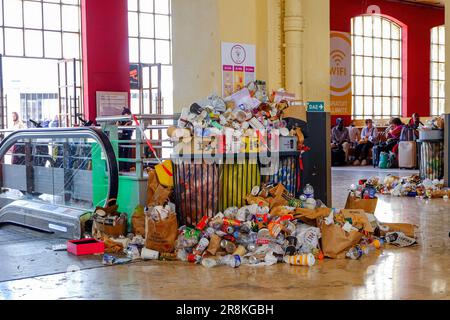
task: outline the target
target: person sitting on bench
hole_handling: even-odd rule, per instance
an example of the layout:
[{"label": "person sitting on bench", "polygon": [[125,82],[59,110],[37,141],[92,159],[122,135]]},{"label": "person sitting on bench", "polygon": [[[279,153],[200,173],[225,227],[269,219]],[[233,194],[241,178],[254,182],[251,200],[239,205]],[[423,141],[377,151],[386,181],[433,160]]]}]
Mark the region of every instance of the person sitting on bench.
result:
[{"label": "person sitting on bench", "polygon": [[331,138],[331,147],[334,148],[342,148],[345,154],[345,162],[347,162],[348,158],[348,154],[350,146],[349,141],[350,143],[350,138],[348,130],[344,125],[344,121],[341,117],[336,120],[336,126],[332,129]]},{"label": "person sitting on bench", "polygon": [[377,129],[373,125],[372,119],[367,119],[365,122],[366,126],[362,130],[361,134],[361,138],[358,144],[355,149],[355,160],[353,164],[355,166],[359,165],[363,166],[367,165],[367,159],[370,151],[373,146],[377,143],[378,133]]},{"label": "person sitting on bench", "polygon": [[392,118],[390,122],[390,125],[385,132],[386,137],[387,139],[386,143],[380,146],[380,152],[388,152],[392,151],[397,154],[398,141],[399,143],[400,139],[401,132],[403,128],[403,124],[400,118]]},{"label": "person sitting on bench", "polygon": [[413,113],[412,118],[409,120],[408,125],[410,127],[413,129],[414,129],[414,134],[417,140],[419,137],[419,133],[418,129],[420,126],[424,126],[425,125],[421,122],[420,117],[418,113]]}]

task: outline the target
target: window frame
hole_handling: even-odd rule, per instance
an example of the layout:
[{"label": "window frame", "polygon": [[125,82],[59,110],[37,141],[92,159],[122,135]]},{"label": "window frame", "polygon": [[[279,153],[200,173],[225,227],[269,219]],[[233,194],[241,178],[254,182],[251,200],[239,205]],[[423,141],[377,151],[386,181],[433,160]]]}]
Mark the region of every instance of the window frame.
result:
[{"label": "window frame", "polygon": [[[352,42],[351,57],[352,99],[352,118],[357,119],[363,119],[369,117],[376,118],[395,117],[400,117],[403,110],[403,49],[403,26],[394,20],[382,15],[372,14],[357,15],[351,19],[351,36]],[[356,53],[355,41],[358,36],[362,41],[362,53]],[[379,19],[380,23],[380,35],[374,35],[374,23],[375,19]],[[365,71],[366,67],[365,62],[366,59],[372,59],[371,71],[369,74]],[[369,18],[372,26],[370,34],[365,31],[365,20]],[[370,94],[366,94],[365,81],[368,77],[372,86]],[[384,94],[384,80],[389,80],[390,84],[389,90],[389,94]],[[365,41],[367,38],[371,43],[371,52],[366,54]],[[356,19],[361,19],[361,33],[355,30]],[[356,63],[357,58],[362,59],[362,68],[360,73],[357,69]],[[372,103],[370,112],[366,112],[366,99],[371,99]],[[389,47],[389,54],[385,56],[383,45],[387,40]],[[384,104],[387,98],[390,104],[389,113],[386,114]],[[379,49],[380,53],[376,56],[375,41],[379,41],[381,45]],[[393,112],[392,104],[396,99],[398,102],[398,111]],[[389,37],[384,33],[385,21],[389,24]],[[385,74],[383,63],[388,62],[390,70]],[[393,46],[394,42],[398,43],[397,53],[395,58],[394,55]],[[380,72],[376,73],[375,71],[377,67],[376,62],[378,59],[381,63]],[[380,101],[380,108],[379,112],[375,112],[376,100]],[[393,60],[398,67],[397,71],[398,77],[393,71]],[[394,83],[398,83],[398,95],[394,94]],[[375,80],[380,83],[378,94],[376,94]],[[356,101],[361,99],[362,103],[361,108],[356,108]],[[361,92],[357,94],[355,89],[357,85],[362,86]],[[396,28],[398,37],[393,37],[392,31]],[[361,109],[361,113],[356,113],[357,109]],[[359,78],[361,82],[355,81]]]},{"label": "window frame", "polygon": [[[81,63],[82,57],[82,33],[81,10],[81,0],[74,0],[78,3],[71,3],[67,0],[59,0],[58,2],[46,0],[18,0],[21,4],[21,26],[11,26],[5,24],[5,1],[9,0],[0,0],[1,15],[0,28],[2,39],[0,54],[4,57],[42,59],[55,60],[72,59],[74,58]],[[25,14],[25,3],[35,3],[40,4],[40,11],[39,16],[41,20],[41,27],[26,27]],[[78,30],[76,31],[66,30],[63,26],[63,10],[66,6],[78,8]],[[8,54],[7,47],[6,33],[10,30],[20,31],[22,35],[21,48],[22,54]],[[40,37],[41,53],[40,55],[29,55],[26,51],[26,31],[37,32],[41,33]],[[59,14],[59,28],[49,28],[45,27],[45,22],[44,5],[49,5],[58,6]],[[73,57],[65,56],[65,43],[64,39],[65,35],[76,35],[78,38],[78,57]],[[58,34],[60,47],[58,56],[50,56],[46,53],[46,49],[45,45],[46,41],[46,37],[53,34]]]},{"label": "window frame", "polygon": [[[441,26],[436,26],[430,29],[430,116],[439,116],[443,113],[445,113],[445,25],[439,25]],[[443,78],[442,80],[439,76],[439,70],[442,65],[444,69]],[[433,95],[433,85],[435,81],[437,84],[437,95]],[[436,66],[438,75],[436,79],[433,76],[433,67]],[[444,60],[440,59],[440,55],[439,53],[442,49],[444,52]],[[437,32],[437,42],[434,42],[433,32]],[[437,103],[437,108],[435,111],[432,104],[435,100]],[[434,48],[438,49],[437,50],[436,55],[437,59],[434,59]],[[442,87],[443,95],[439,94],[441,93],[440,87]],[[443,37],[441,37],[441,29],[443,33]],[[443,108],[440,108],[442,102]]]}]

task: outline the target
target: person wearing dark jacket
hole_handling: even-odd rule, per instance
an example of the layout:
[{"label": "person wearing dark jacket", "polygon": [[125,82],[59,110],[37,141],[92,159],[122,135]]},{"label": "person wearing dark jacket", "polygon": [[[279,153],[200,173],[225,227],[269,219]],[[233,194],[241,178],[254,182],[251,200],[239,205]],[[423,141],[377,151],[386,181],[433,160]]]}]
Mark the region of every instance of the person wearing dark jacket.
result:
[{"label": "person wearing dark jacket", "polygon": [[348,160],[348,154],[350,146],[350,138],[348,129],[344,126],[344,121],[341,117],[336,120],[336,125],[333,129],[332,127],[331,138],[331,148],[342,148],[345,154],[345,162],[349,161]]},{"label": "person wearing dark jacket", "polygon": [[[131,144],[126,142],[119,142],[119,158],[128,159],[132,159],[132,153]],[[131,141],[133,130],[131,129],[119,129],[118,139],[122,141]],[[133,165],[131,162],[127,162],[119,161],[119,171],[124,171],[128,172]],[[119,126],[131,126],[133,121],[129,121],[121,121],[116,124]],[[131,115],[131,109],[123,107],[122,115]]]}]

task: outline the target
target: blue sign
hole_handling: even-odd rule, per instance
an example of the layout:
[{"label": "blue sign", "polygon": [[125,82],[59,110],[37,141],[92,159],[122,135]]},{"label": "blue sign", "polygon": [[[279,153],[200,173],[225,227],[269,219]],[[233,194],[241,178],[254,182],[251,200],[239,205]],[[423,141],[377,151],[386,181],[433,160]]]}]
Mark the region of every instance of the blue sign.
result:
[{"label": "blue sign", "polygon": [[324,102],[307,102],[307,111],[310,112],[324,112]]}]

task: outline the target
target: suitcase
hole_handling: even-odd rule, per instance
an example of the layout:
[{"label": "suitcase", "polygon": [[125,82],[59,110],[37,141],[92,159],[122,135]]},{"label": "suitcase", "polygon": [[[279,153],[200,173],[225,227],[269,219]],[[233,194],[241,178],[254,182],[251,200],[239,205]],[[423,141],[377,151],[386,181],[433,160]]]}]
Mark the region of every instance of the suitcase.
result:
[{"label": "suitcase", "polygon": [[333,148],[331,150],[332,166],[343,166],[346,164],[345,161],[345,153],[342,148]]},{"label": "suitcase", "polygon": [[399,168],[416,168],[417,166],[417,151],[416,142],[414,141],[400,141],[398,147],[398,164]]}]

